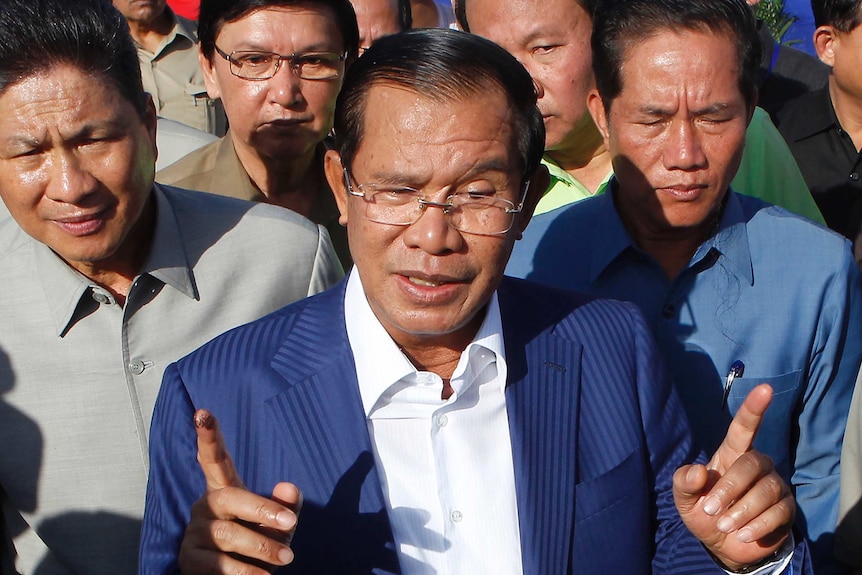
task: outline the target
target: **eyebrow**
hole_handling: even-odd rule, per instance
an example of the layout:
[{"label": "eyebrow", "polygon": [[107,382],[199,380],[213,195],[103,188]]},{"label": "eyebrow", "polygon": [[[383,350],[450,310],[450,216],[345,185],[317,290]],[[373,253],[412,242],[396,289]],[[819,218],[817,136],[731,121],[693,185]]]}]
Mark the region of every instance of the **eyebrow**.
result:
[{"label": "eyebrow", "polygon": [[[332,47],[331,43],[324,40],[324,41],[313,43],[291,53],[292,54],[311,52],[333,52],[340,53],[338,49]],[[239,47],[232,48],[230,52],[239,51],[259,52],[274,53],[279,53],[274,51],[269,47],[265,47],[254,43],[240,42]],[[281,54],[285,55],[289,54]]]},{"label": "eyebrow", "polygon": [[0,139],[0,143],[10,146],[14,146],[30,148],[34,148],[39,146],[45,141],[42,139],[28,134],[20,133],[13,133],[11,134],[4,134]]},{"label": "eyebrow", "polygon": [[[724,102],[717,102],[701,108],[690,110],[690,114],[696,117],[715,114],[728,111],[733,107],[729,104]],[[637,112],[642,114],[651,116],[668,117],[673,116],[677,111],[652,105],[644,105],[637,108]]]},{"label": "eyebrow", "polygon": [[[122,119],[117,118],[102,121],[88,122],[83,124],[73,131],[67,131],[61,130],[60,136],[63,142],[73,142],[88,137],[94,133],[101,131],[107,131],[111,134],[123,129],[126,124]],[[37,148],[44,145],[52,139],[44,131],[40,135],[24,132],[5,134],[0,140],[4,144],[10,146],[16,146],[22,148]]]}]

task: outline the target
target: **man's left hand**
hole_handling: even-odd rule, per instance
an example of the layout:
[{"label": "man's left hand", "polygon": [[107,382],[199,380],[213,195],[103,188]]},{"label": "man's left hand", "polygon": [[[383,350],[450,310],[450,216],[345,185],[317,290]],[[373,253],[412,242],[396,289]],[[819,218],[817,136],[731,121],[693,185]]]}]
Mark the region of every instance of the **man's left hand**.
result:
[{"label": "man's left hand", "polygon": [[674,500],[681,517],[688,528],[726,569],[735,571],[760,562],[778,550],[789,534],[794,520],[796,505],[789,488],[777,473],[770,458],[752,449],[755,436],[772,397],[772,388],[763,383],[750,392],[731,423],[724,440],[706,466],[695,464],[680,467],[674,474],[673,483]]}]

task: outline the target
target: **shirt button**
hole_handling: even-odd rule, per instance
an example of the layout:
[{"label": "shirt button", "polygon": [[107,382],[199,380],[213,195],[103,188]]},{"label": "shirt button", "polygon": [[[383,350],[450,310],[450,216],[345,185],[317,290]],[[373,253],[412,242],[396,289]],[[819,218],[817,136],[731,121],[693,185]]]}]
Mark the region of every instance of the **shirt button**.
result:
[{"label": "shirt button", "polygon": [[130,371],[135,375],[139,375],[142,374],[146,367],[143,361],[139,360],[135,360],[130,362],[128,366]]},{"label": "shirt button", "polygon": [[444,414],[439,416],[436,419],[436,424],[440,427],[444,427],[448,424],[448,419],[447,415]]},{"label": "shirt button", "polygon": [[671,304],[666,304],[662,309],[662,316],[667,319],[673,318],[675,314],[675,307]]},{"label": "shirt button", "polygon": [[92,296],[94,300],[101,304],[112,304],[112,298],[108,295],[104,293],[97,291],[93,291]]},{"label": "shirt button", "polygon": [[463,519],[463,513],[457,510],[455,510],[451,512],[450,517],[453,522],[458,523],[460,523]]},{"label": "shirt button", "polygon": [[853,181],[858,181],[860,177],[858,172],[854,172],[850,174],[849,178]]}]

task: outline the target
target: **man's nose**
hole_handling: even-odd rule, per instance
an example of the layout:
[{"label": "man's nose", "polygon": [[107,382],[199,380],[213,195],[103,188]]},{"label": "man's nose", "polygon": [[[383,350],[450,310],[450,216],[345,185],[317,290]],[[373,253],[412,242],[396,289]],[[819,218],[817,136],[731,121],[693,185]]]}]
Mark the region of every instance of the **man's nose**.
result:
[{"label": "man's nose", "polygon": [[52,154],[47,175],[46,196],[53,200],[66,203],[75,204],[94,190],[97,185],[97,181],[86,167],[84,162],[74,150],[60,150]]},{"label": "man's nose", "polygon": [[292,68],[289,61],[283,60],[280,65],[274,76],[268,80],[273,101],[286,108],[292,107],[304,101],[302,90],[302,81]]},{"label": "man's nose", "polygon": [[672,122],[664,152],[664,164],[667,169],[673,169],[690,170],[702,167],[706,164],[706,155],[703,147],[702,136],[692,120],[680,120]]},{"label": "man's nose", "polygon": [[451,225],[447,211],[448,205],[433,202],[426,204],[420,217],[416,222],[406,227],[403,233],[403,238],[408,247],[421,249],[427,253],[435,255],[442,255],[447,253],[459,251],[463,246],[464,239],[460,232]]}]

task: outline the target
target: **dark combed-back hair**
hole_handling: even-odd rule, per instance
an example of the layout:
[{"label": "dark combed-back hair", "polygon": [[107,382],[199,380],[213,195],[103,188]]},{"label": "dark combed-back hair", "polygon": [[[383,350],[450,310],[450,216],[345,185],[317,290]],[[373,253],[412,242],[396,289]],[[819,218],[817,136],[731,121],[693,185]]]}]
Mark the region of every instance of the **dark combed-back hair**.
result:
[{"label": "dark combed-back hair", "polygon": [[811,0],[811,5],[816,27],[829,25],[843,32],[848,33],[857,27],[862,21],[862,11],[860,11],[860,5],[862,5],[862,0]]},{"label": "dark combed-back hair", "polygon": [[224,24],[236,21],[255,11],[275,7],[325,7],[333,11],[345,48],[348,53],[348,62],[352,62],[358,55],[359,34],[354,10],[349,0],[201,0],[198,21],[198,36],[202,53],[211,62],[213,58],[216,39]]},{"label": "dark combed-back hair", "polygon": [[107,80],[122,96],[131,103],[143,120],[147,110],[147,95],[143,90],[137,53],[130,35],[127,22],[108,0],[1,0],[0,5],[0,95],[9,87],[37,74],[59,65],[71,65],[84,73]]},{"label": "dark combed-back hair", "polygon": [[611,101],[619,95],[622,89],[622,67],[628,51],[638,43],[662,33],[688,31],[725,34],[734,41],[738,58],[739,78],[739,89],[748,103],[752,103],[756,96],[756,75],[761,58],[761,48],[753,12],[744,0],[603,0],[596,10],[592,37],[593,65],[597,88],[606,109],[610,108]]},{"label": "dark combed-back hair", "polygon": [[536,105],[536,92],[530,76],[519,62],[501,47],[481,37],[449,29],[417,29],[379,39],[348,71],[337,102],[334,122],[336,143],[343,165],[349,168],[363,135],[363,120],[370,89],[376,85],[391,85],[406,89],[422,97],[442,102],[458,101],[476,96],[496,88],[506,95],[515,114],[515,137],[522,164],[524,182],[533,173],[539,164],[544,148],[544,127],[542,117]]},{"label": "dark combed-back hair", "polygon": [[[466,15],[466,4],[467,0],[455,0],[453,3],[454,12],[457,24],[463,30],[469,32],[470,30],[468,21]],[[577,2],[586,12],[592,16],[594,13],[597,5],[600,0],[572,0],[573,2]],[[541,8],[541,2],[537,2],[537,6]],[[500,2],[504,2],[507,0],[496,0]]]}]

